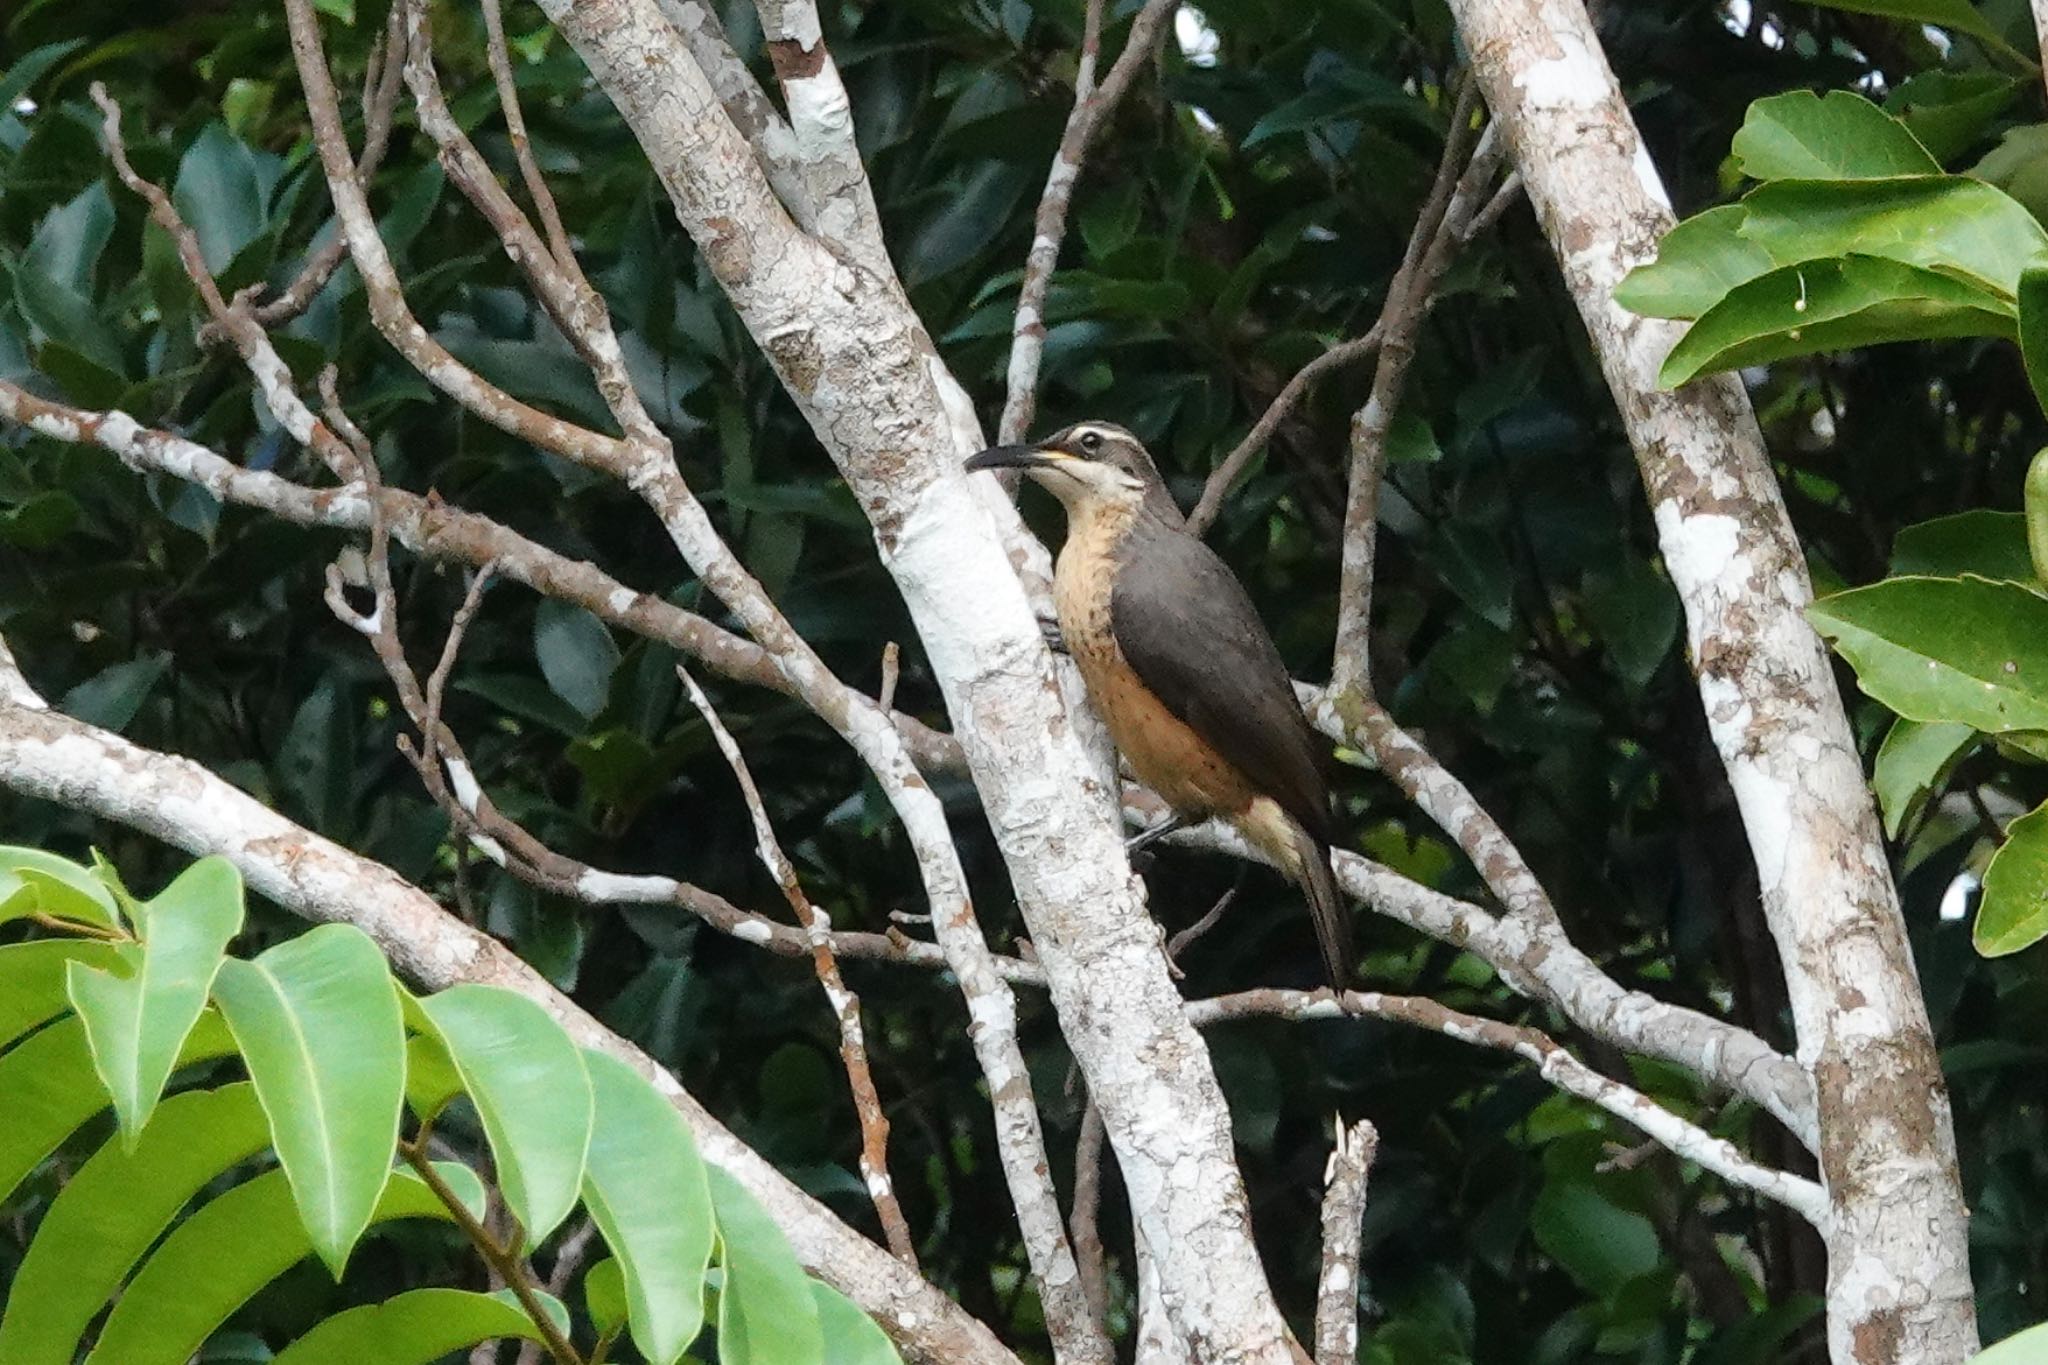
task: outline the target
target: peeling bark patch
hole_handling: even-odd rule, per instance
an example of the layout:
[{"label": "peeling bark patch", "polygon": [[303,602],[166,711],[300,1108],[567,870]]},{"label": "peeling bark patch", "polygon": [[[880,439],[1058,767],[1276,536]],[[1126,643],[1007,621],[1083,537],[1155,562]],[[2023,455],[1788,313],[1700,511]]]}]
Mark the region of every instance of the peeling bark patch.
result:
[{"label": "peeling bark patch", "polygon": [[803,399],[809,399],[814,393],[825,363],[824,354],[811,329],[803,326],[769,335],[766,340],[766,348],[792,391]]},{"label": "peeling bark patch", "polygon": [[779,81],[784,82],[816,76],[824,67],[825,50],[822,42],[807,50],[800,41],[793,39],[770,40],[766,45],[773,69]]},{"label": "peeling bark patch", "polygon": [[730,217],[716,216],[706,220],[712,236],[704,243],[705,254],[718,278],[730,287],[745,286],[752,278],[753,246],[745,230]]},{"label": "peeling bark patch", "polygon": [[1905,1309],[1891,1308],[1877,1311],[1855,1327],[1852,1336],[1852,1358],[1861,1365],[1887,1365],[1905,1359]]}]

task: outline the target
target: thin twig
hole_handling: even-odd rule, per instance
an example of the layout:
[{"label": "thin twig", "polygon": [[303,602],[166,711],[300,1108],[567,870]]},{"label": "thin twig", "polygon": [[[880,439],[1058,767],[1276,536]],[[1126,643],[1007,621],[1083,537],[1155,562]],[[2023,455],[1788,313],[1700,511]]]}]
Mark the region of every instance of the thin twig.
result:
[{"label": "thin twig", "polygon": [[757,855],[776,882],[811,943],[815,972],[836,1017],[840,1034],[840,1049],[855,1104],[862,1137],[859,1165],[892,1253],[914,1269],[917,1263],[914,1241],[887,1168],[887,1142],[890,1127],[871,1074],[857,995],[845,985],[832,949],[830,917],[804,893],[794,866],[780,845],[760,792],[737,744],[688,669],[676,668],[692,703],[707,724],[740,789],[755,829]]},{"label": "thin twig", "polygon": [[1066,230],[1068,211],[1090,142],[1130,87],[1140,67],[1151,57],[1179,0],[1148,0],[1132,22],[1124,48],[1098,87],[1093,79],[1099,58],[1103,0],[1089,0],[1073,105],[1046,179],[1034,220],[1034,236],[1027,253],[1013,325],[1005,405],[998,424],[998,441],[1009,444],[1022,440],[1032,421],[1045,337],[1044,305]]},{"label": "thin twig", "polygon": [[1325,1190],[1321,1209],[1322,1257],[1315,1322],[1315,1365],[1355,1365],[1358,1343],[1358,1287],[1363,1215],[1366,1207],[1368,1180],[1378,1145],[1378,1132],[1368,1120],[1361,1120],[1347,1129],[1340,1118],[1335,1126],[1334,1145],[1325,1169]]},{"label": "thin twig", "polygon": [[1100,1233],[1099,1221],[1105,1130],[1101,1114],[1091,1095],[1086,1103],[1076,1147],[1073,1205],[1069,1221],[1071,1239],[1081,1280],[1082,1292],[1093,1320],[1107,1325],[1108,1291],[1105,1248]]},{"label": "thin twig", "polygon": [[1178,961],[1181,953],[1191,944],[1215,927],[1238,894],[1238,886],[1234,885],[1225,891],[1205,914],[1192,924],[1177,932],[1168,940],[1165,951],[1170,965],[1178,978],[1180,972]]},{"label": "thin twig", "polygon": [[481,0],[486,29],[488,58],[511,145],[524,183],[546,231],[547,241],[558,265],[574,261],[574,252],[554,199],[536,163],[519,99],[503,26],[500,0]]}]

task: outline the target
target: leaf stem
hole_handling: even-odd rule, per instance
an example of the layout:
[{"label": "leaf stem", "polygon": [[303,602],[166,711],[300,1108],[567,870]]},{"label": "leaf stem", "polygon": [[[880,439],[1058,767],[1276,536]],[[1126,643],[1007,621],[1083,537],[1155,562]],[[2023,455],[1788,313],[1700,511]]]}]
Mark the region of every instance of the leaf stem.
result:
[{"label": "leaf stem", "polygon": [[425,1142],[405,1142],[402,1138],[398,1145],[400,1153],[433,1194],[444,1204],[459,1227],[511,1290],[542,1336],[543,1342],[558,1365],[587,1365],[541,1302],[527,1265],[515,1252],[500,1244],[474,1215],[428,1159]]}]

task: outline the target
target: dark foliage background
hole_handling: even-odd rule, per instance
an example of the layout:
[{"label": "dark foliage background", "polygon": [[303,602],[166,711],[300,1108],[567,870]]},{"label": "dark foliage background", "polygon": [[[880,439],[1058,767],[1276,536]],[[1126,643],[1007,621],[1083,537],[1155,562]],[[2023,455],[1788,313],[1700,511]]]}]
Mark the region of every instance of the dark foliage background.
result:
[{"label": "dark foliage background", "polygon": [[[1461,260],[1423,334],[1387,494],[1375,673],[1385,695],[1520,840],[1579,940],[1623,980],[1790,1042],[1742,836],[1684,664],[1681,627],[1616,418],[1534,221],[1521,207]],[[742,1135],[857,1225],[870,1226],[831,1018],[808,971],[654,910],[594,910],[540,896],[462,854],[392,747],[397,728],[375,660],[320,604],[320,570],[343,545],[130,473],[101,452],[0,433],[0,626],[41,689],[71,712],[206,763],[318,830],[388,862],[495,932],[667,1064]],[[1501,1058],[1388,1025],[1250,1023],[1212,1033],[1272,1274],[1297,1319],[1312,1305],[1315,1207],[1331,1112],[1372,1117],[1384,1135],[1367,1224],[1368,1359],[1385,1362],[1750,1361],[1814,1359],[1819,1248],[1777,1211],[1705,1180]],[[1173,50],[1124,106],[1087,166],[1053,298],[1040,426],[1103,415],[1146,437],[1184,502],[1297,366],[1372,321],[1441,147],[1452,34],[1434,0],[1211,0],[1209,55]],[[285,279],[327,214],[279,11],[223,1],[144,11],[108,0],[25,0],[1,25],[0,374],[187,433],[247,464],[321,482],[315,463],[256,411],[238,363],[194,344],[196,304],[161,239],[106,169],[85,87],[100,78],[122,99],[137,166],[176,189],[229,286]],[[526,111],[564,212],[625,330],[651,404],[743,558],[846,679],[873,688],[885,641],[905,648],[900,704],[942,725],[944,714],[857,509],[697,263],[629,136],[535,9],[510,12]],[[931,330],[992,421],[1031,212],[1070,100],[1080,0],[906,0],[827,7],[897,264]],[[565,851],[604,867],[674,873],[773,912],[731,778],[658,647],[612,638],[591,618],[497,587],[469,638],[450,710],[496,801]],[[2016,507],[2024,462],[2044,436],[2010,345],[1894,347],[1754,374],[1754,393],[1821,585],[1878,578],[1901,526],[1970,506]],[[1896,846],[1908,917],[1956,1102],[1986,1339],[2042,1318],[2048,1256],[2044,950],[1986,963],[1936,907],[2006,814],[2047,794],[2038,775],[1982,756]],[[2040,82],[1963,40],[1946,49],[1910,26],[1781,3],[1608,5],[1604,36],[1682,213],[1732,191],[1722,158],[1750,98],[1791,88],[1860,86],[1878,98],[1938,71],[1982,94],[1939,152],[1961,169],[2043,116]],[[460,417],[377,340],[348,270],[279,343],[304,382],[330,360],[391,481],[442,495],[692,607],[701,595],[630,495]],[[1026,1348],[1042,1350],[957,994],[930,974],[851,964],[895,1134],[890,1158],[929,1273]],[[373,196],[417,311],[460,356],[520,395],[601,425],[596,394],[403,115]],[[794,702],[715,686],[813,896],[849,927],[921,908],[913,863],[855,757]],[[1330,379],[1282,431],[1211,537],[1244,577],[1300,676],[1328,673],[1347,418],[1369,376]],[[1224,923],[1185,954],[1190,995],[1315,977],[1299,900],[1266,873],[1170,850],[1149,869],[1156,914],[1179,927],[1241,885]],[[1372,855],[1463,896],[1482,894],[1473,872],[1380,778],[1359,769],[1341,784],[1345,836]],[[1507,1018],[1531,1014],[1469,957],[1368,919],[1369,981]],[[72,852],[105,847],[139,888],[160,885],[178,855],[72,814],[0,797],[0,839]],[[472,6],[436,6],[437,52],[458,115],[509,169]],[[1697,1092],[1685,1077],[1586,1045],[1593,1057],[1777,1162],[1799,1158],[1767,1118]],[[1025,1035],[1056,1152],[1071,1152],[1080,1105],[1048,1006],[1027,997]],[[1020,933],[971,787],[945,791],[992,934]],[[247,1332],[389,1289],[368,1273],[337,1290],[308,1274],[272,1290]],[[400,585],[419,650],[437,648],[461,582],[408,561]],[[383,18],[379,0],[329,0],[330,41],[347,88]],[[723,7],[741,45],[759,47],[746,5]],[[2024,5],[1986,4],[2025,46]],[[1128,1250],[1111,1177],[1109,1239]],[[0,1276],[20,1250],[0,1224]],[[1857,703],[1873,745],[1885,717]]]}]

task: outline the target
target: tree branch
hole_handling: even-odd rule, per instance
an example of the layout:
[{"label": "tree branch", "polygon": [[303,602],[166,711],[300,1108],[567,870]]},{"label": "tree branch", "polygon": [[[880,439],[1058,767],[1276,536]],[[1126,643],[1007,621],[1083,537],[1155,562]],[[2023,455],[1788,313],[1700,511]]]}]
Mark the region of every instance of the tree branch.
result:
[{"label": "tree branch", "polygon": [[806,227],[873,268],[888,269],[888,256],[868,175],[856,145],[849,97],[825,41],[816,0],[754,0],[771,62],[783,95],[798,169],[808,190],[815,217]]},{"label": "tree branch", "polygon": [[1368,1178],[1378,1148],[1378,1132],[1368,1120],[1361,1120],[1347,1129],[1340,1118],[1335,1126],[1334,1145],[1325,1169],[1321,1222],[1323,1251],[1315,1322],[1316,1365],[1355,1365],[1358,1344],[1359,1272],[1363,1215],[1367,1204]]}]

